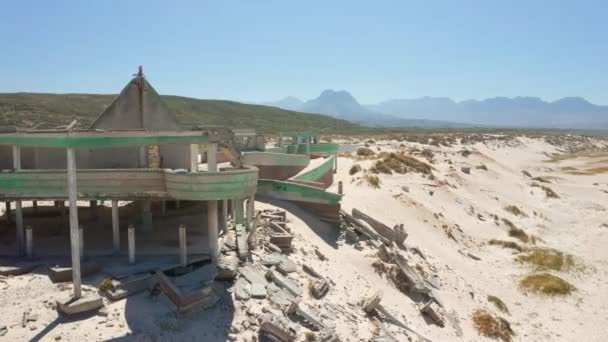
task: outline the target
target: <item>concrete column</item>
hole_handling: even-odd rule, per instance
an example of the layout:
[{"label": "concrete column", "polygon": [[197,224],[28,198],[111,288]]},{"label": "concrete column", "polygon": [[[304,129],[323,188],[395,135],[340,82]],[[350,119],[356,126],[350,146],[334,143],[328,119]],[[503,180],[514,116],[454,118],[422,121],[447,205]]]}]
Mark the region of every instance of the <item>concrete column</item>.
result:
[{"label": "concrete column", "polygon": [[148,156],[147,146],[143,145],[145,146],[139,146],[139,168],[147,168],[148,166]]},{"label": "concrete column", "polygon": [[128,247],[129,263],[134,265],[135,261],[135,228],[133,225],[129,225],[128,230]]},{"label": "concrete column", "polygon": [[343,194],[343,183],[344,182],[340,181],[338,183],[338,192],[339,194]]},{"label": "concrete column", "polygon": [[209,249],[212,259],[216,260],[219,254],[218,241],[219,236],[218,229],[218,209],[217,200],[211,200],[207,202],[208,214],[207,212],[208,222]]},{"label": "concrete column", "polygon": [[179,241],[180,253],[179,251],[180,259],[180,265],[184,267],[187,265],[187,246],[186,233],[186,229],[185,225],[181,224],[179,227]]},{"label": "concrete column", "polygon": [[118,201],[116,200],[112,200],[112,220],[113,242],[113,250],[116,255],[120,252],[120,235],[119,220],[119,216]]},{"label": "concrete column", "polygon": [[31,226],[27,226],[25,230],[26,240],[26,251],[28,259],[32,259],[33,257],[33,245],[32,247],[33,239],[33,235],[32,228]]},{"label": "concrete column", "polygon": [[226,199],[222,200],[222,228],[224,232],[227,230],[228,214],[228,201],[229,200]]},{"label": "concrete column", "polygon": [[251,224],[253,219],[254,213],[254,197],[252,196],[247,199],[246,214],[246,226],[248,230],[251,229]]},{"label": "concrete column", "polygon": [[73,278],[74,298],[81,298],[81,284],[80,253],[80,245],[78,212],[77,201],[77,182],[76,173],[75,150],[71,147],[67,149],[67,173],[68,187],[69,209],[70,235],[71,247],[72,269]]},{"label": "concrete column", "polygon": [[[17,199],[15,209],[17,237],[17,247],[18,255],[23,255],[25,251],[25,246],[23,224],[22,201]],[[21,170],[21,150],[19,146],[13,144],[12,148],[13,162],[13,170]]]},{"label": "concrete column", "polygon": [[197,144],[191,144],[190,147],[190,171],[193,172],[198,172],[198,165],[199,145]]},{"label": "concrete column", "polygon": [[309,137],[310,138],[306,138],[307,146],[307,154],[310,155],[310,154],[311,138]]},{"label": "concrete column", "polygon": [[165,200],[161,200],[161,214],[163,217],[166,216],[167,210],[167,201]]},{"label": "concrete column", "polygon": [[230,202],[230,213],[233,223],[236,223],[236,199],[231,199]]},{"label": "concrete column", "polygon": [[243,199],[235,199],[234,203],[235,209],[235,224],[244,224],[244,203]]},{"label": "concrete column", "polygon": [[279,132],[278,139],[278,147],[282,147],[282,134],[283,133]]},{"label": "concrete column", "polygon": [[17,235],[17,243],[18,255],[24,255],[24,237],[23,222],[22,201],[19,200],[15,202],[15,216]]},{"label": "concrete column", "polygon": [[338,164],[338,156],[337,152],[335,153],[334,154],[334,171],[337,172]]},{"label": "concrete column", "polygon": [[89,200],[90,213],[90,217],[93,219],[97,219],[97,201],[95,200],[91,200],[90,202]]},{"label": "concrete column", "polygon": [[38,204],[36,200],[32,201],[32,202],[34,213],[38,213]]},{"label": "concrete column", "polygon": [[6,201],[5,204],[5,214],[7,222],[9,222],[9,224],[12,220],[11,207],[11,203],[10,201]]},{"label": "concrete column", "polygon": [[218,171],[217,166],[217,143],[209,143],[208,145],[207,158],[208,171],[211,172],[216,172]]},{"label": "concrete column", "polygon": [[147,232],[151,232],[153,229],[153,221],[151,209],[151,200],[147,199],[140,201],[141,206],[142,224],[142,231]]},{"label": "concrete column", "polygon": [[80,254],[81,260],[84,259],[84,231],[83,226],[80,226],[79,229],[79,242]]}]

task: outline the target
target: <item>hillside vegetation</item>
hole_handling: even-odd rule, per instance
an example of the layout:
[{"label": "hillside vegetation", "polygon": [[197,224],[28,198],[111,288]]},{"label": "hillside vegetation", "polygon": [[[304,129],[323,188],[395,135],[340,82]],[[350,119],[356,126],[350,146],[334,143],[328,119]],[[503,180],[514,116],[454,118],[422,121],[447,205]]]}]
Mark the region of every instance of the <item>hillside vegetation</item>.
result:
[{"label": "hillside vegetation", "polygon": [[[244,104],[236,102],[219,100],[205,100],[174,96],[161,96],[169,109],[176,114],[181,124],[185,126],[200,125],[222,125],[234,128],[254,128],[262,133],[275,133],[281,131],[313,131],[323,133],[333,133],[338,132],[345,133],[361,131],[363,128],[347,121],[316,114],[311,114],[289,111],[267,106]],[[112,101],[117,95],[80,94],[8,93],[0,94],[0,126],[8,126],[31,127],[43,123],[40,127],[53,127],[67,124],[74,119],[78,120],[78,126],[82,128],[89,126],[100,112],[101,113]]]}]

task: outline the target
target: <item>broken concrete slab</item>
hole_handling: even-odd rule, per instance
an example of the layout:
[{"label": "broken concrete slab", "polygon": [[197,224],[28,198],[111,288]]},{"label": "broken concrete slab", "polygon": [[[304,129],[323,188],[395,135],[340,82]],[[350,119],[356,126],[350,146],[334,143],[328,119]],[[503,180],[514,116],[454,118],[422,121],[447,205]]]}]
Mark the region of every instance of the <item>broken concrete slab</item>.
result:
[{"label": "broken concrete slab", "polygon": [[63,314],[68,315],[73,315],[97,310],[103,307],[103,300],[100,296],[90,293],[87,294],[87,295],[77,299],[71,298],[65,301],[57,301],[57,310]]},{"label": "broken concrete slab", "polygon": [[364,213],[359,210],[352,208],[352,216],[357,219],[361,220],[365,222],[371,227],[379,234],[385,238],[401,246],[407,237],[407,233],[405,231],[395,230]]},{"label": "broken concrete slab", "polygon": [[326,295],[329,289],[329,282],[325,279],[320,279],[322,280],[315,281],[313,285],[312,286],[312,292],[313,296],[317,299],[320,299]]},{"label": "broken concrete slab", "polygon": [[[48,268],[48,275],[52,282],[67,282],[72,280],[72,268],[70,267],[53,266]],[[85,262],[81,264],[81,277],[85,277],[100,272],[102,268],[101,265],[94,262]]]},{"label": "broken concrete slab", "polygon": [[267,284],[267,280],[265,275],[263,271],[257,268],[256,268],[251,264],[246,264],[238,269],[239,273],[248,281],[252,284],[255,283]]},{"label": "broken concrete slab", "polygon": [[363,235],[372,240],[378,240],[387,245],[392,245],[392,241],[384,237],[377,233],[374,229],[370,227],[364,222],[354,217],[343,210],[340,210],[340,213],[344,219],[345,223],[349,225]]},{"label": "broken concrete slab", "polygon": [[23,262],[16,261],[12,265],[8,266],[0,266],[0,276],[16,276],[25,274],[30,273],[36,268],[41,265],[40,263],[34,262]]},{"label": "broken concrete slab", "polygon": [[251,297],[254,298],[258,299],[262,299],[266,298],[267,294],[266,286],[260,283],[253,283],[255,284],[251,284]]},{"label": "broken concrete slab", "polygon": [[187,293],[182,293],[181,289],[173,283],[171,279],[161,272],[156,272],[155,276],[162,290],[172,302],[176,305],[178,309],[189,307],[193,304],[201,301],[211,294],[212,290],[210,286],[198,285],[200,286],[192,286],[185,289],[189,292]]},{"label": "broken concrete slab", "polygon": [[269,242],[279,247],[283,252],[287,251],[291,251],[292,247],[292,245],[293,235],[288,233],[271,233],[270,236]]},{"label": "broken concrete slab", "polygon": [[435,301],[431,300],[421,307],[420,310],[421,314],[425,315],[427,317],[435,324],[441,327],[445,327],[445,322],[442,316],[442,311],[438,304]]},{"label": "broken concrete slab", "polygon": [[266,274],[266,278],[267,278],[273,282],[278,286],[289,291],[293,296],[298,297],[302,294],[302,289],[291,280],[277,273],[272,270],[268,270]]},{"label": "broken concrete slab", "polygon": [[251,284],[244,279],[243,278],[239,278],[235,283],[234,288],[235,299],[238,300],[243,301],[248,300],[251,296]]},{"label": "broken concrete slab", "polygon": [[138,275],[134,275],[119,281],[113,281],[113,288],[104,291],[104,295],[109,299],[113,301],[116,301],[141,292],[153,288],[157,284],[157,280],[153,275],[149,274],[142,274]]},{"label": "broken concrete slab", "polygon": [[217,269],[217,273],[215,279],[222,281],[228,281],[232,280],[236,277],[238,268],[238,260],[236,256],[231,254],[227,255],[222,254],[218,258],[216,264]]},{"label": "broken concrete slab", "polygon": [[306,264],[305,263],[302,267],[305,272],[316,278],[318,278],[322,279],[323,277],[315,270],[310,266]]},{"label": "broken concrete slab", "polygon": [[272,266],[277,265],[283,261],[283,256],[280,254],[276,252],[270,254],[266,254],[261,257],[260,264],[264,265],[265,266]]},{"label": "broken concrete slab", "polygon": [[284,289],[280,289],[280,290],[273,293],[269,296],[270,301],[280,307],[285,308],[291,304],[295,298],[288,290]]},{"label": "broken concrete slab", "polygon": [[291,331],[282,324],[281,324],[280,320],[276,318],[271,315],[264,315],[261,319],[260,329],[260,333],[265,337],[272,341],[283,342],[290,342],[295,341],[296,337]]},{"label": "broken concrete slab", "polygon": [[281,261],[276,267],[277,271],[278,271],[285,275],[292,273],[297,271],[297,264],[296,264],[287,257],[286,256],[282,256],[282,260]]},{"label": "broken concrete slab", "polygon": [[367,314],[369,314],[374,311],[379,304],[382,298],[383,294],[383,293],[380,289],[373,294],[362,302],[362,307],[363,311]]}]

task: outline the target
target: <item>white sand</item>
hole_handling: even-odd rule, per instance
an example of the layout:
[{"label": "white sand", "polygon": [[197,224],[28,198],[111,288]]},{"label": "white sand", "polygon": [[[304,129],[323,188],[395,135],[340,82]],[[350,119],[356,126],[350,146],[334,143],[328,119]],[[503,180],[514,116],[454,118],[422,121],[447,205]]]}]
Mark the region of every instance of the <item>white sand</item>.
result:
[{"label": "white sand", "polygon": [[[459,318],[462,337],[451,321],[443,328],[428,324],[420,314],[415,303],[373,270],[372,262],[377,259],[372,248],[365,245],[359,250],[341,240],[336,228],[293,206],[287,204],[289,224],[296,236],[294,243],[296,251],[289,257],[300,266],[306,262],[335,283],[326,297],[318,302],[305,292],[303,302],[315,306],[324,316],[336,316],[336,330],[344,341],[370,341],[375,328],[357,305],[361,298],[379,289],[384,293],[382,303],[399,319],[418,332],[434,341],[472,341],[489,340],[478,335],[471,322],[471,314],[477,309],[484,309],[510,320],[517,341],[603,341],[608,334],[608,234],[608,214],[608,173],[586,176],[566,174],[560,170],[564,166],[585,167],[591,163],[598,166],[598,159],[579,158],[549,164],[546,154],[557,152],[555,147],[541,140],[523,137],[511,142],[492,141],[466,146],[473,154],[465,158],[458,153],[464,146],[438,147],[405,142],[376,142],[382,151],[430,148],[435,154],[434,173],[437,179],[432,181],[417,174],[381,175],[381,189],[375,189],[352,180],[361,175],[349,176],[347,171],[354,162],[368,169],[373,162],[339,158],[335,184],[330,190],[337,190],[337,180],[344,181],[343,209],[357,208],[390,226],[403,223],[409,235],[405,244],[418,247],[426,256],[426,260],[412,253],[407,254],[410,265],[418,265],[440,285],[439,295],[447,310]],[[0,325],[8,325],[8,333],[0,339],[8,341],[26,340],[38,336],[51,341],[58,335],[64,340],[173,340],[224,341],[229,326],[240,341],[251,341],[257,327],[245,323],[265,308],[277,312],[266,300],[250,300],[244,303],[233,301],[227,292],[218,306],[195,317],[172,320],[171,315],[172,305],[162,294],[156,302],[140,294],[115,303],[106,303],[111,315],[52,325],[58,314],[45,302],[70,291],[50,282],[42,270],[41,273],[0,280]],[[543,239],[539,245],[555,248],[574,255],[587,267],[583,273],[552,272],[573,284],[577,289],[570,297],[547,297],[523,293],[518,287],[518,281],[532,270],[527,266],[516,263],[511,250],[485,244],[490,239],[511,240],[504,224],[496,225],[491,214],[506,218],[527,232]],[[530,186],[531,180],[522,174],[522,170],[551,179],[548,185],[562,198],[549,200],[541,189]],[[41,314],[38,320],[21,329],[21,315],[27,308]],[[487,295],[499,296],[508,307],[511,314],[501,313],[486,299]],[[502,209],[508,205],[516,205],[528,214],[527,218],[515,216]],[[398,327],[386,324],[401,341],[415,336]],[[300,270],[292,279],[306,288],[309,277]],[[319,260],[314,252],[315,247],[329,258],[326,262]],[[174,323],[176,330],[159,327],[159,322]],[[305,328],[293,323],[299,330],[299,341],[303,341]],[[458,251],[473,253],[482,260],[476,261]],[[472,166],[470,176],[461,172],[461,166]],[[273,207],[258,202],[256,209]],[[84,282],[94,285],[102,276]],[[444,229],[450,230],[456,241],[449,238]],[[483,163],[489,171],[474,168]],[[438,185],[438,181],[446,181],[453,186]],[[254,260],[263,251],[256,250]],[[49,331],[40,332],[50,323]]]}]

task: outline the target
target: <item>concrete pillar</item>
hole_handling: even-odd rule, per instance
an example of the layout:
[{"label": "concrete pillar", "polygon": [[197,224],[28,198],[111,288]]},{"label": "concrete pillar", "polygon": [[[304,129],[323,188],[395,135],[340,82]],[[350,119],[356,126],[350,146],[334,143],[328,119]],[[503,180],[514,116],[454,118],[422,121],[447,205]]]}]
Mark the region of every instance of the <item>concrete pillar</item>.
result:
[{"label": "concrete pillar", "polygon": [[197,144],[191,144],[190,147],[190,171],[193,172],[198,172],[198,165],[199,145]]},{"label": "concrete pillar", "polygon": [[147,232],[151,232],[153,229],[153,221],[151,209],[151,200],[147,199],[140,201],[141,207],[141,209],[142,231]]},{"label": "concrete pillar", "polygon": [[185,225],[181,224],[179,227],[179,245],[180,249],[179,253],[180,257],[180,265],[184,267],[187,265],[187,246],[186,233],[186,229]]},{"label": "concrete pillar", "polygon": [[253,219],[254,213],[254,197],[252,196],[247,199],[246,216],[246,225],[247,229],[251,229],[251,224]]},{"label": "concrete pillar", "polygon": [[337,172],[338,164],[338,157],[337,153],[334,153],[334,171]]},{"label": "concrete pillar", "polygon": [[226,199],[222,200],[222,228],[224,232],[227,230],[228,214],[228,201],[229,200]]},{"label": "concrete pillar", "polygon": [[81,260],[84,259],[84,231],[83,226],[80,226],[79,229],[79,242],[80,254]]},{"label": "concrete pillar", "polygon": [[218,228],[218,207],[217,200],[211,200],[207,202],[208,216],[208,223],[209,249],[211,256],[214,260],[218,257],[219,253],[218,242],[219,235]]},{"label": "concrete pillar", "polygon": [[244,203],[243,199],[235,199],[234,203],[235,209],[235,224],[244,224]]},{"label": "concrete pillar", "polygon": [[139,146],[139,168],[147,168],[148,166],[148,155],[147,146],[143,145],[145,146]]},{"label": "concrete pillar", "polygon": [[119,220],[119,216],[118,201],[116,200],[112,200],[112,220],[113,242],[113,250],[116,255],[120,252],[120,235]]},{"label": "concrete pillar", "polygon": [[175,203],[175,207],[176,209],[180,209],[180,200],[176,200]]},{"label": "concrete pillar", "polygon": [[68,187],[70,232],[71,250],[74,298],[81,298],[81,280],[80,257],[80,248],[79,225],[78,218],[77,195],[77,182],[76,173],[75,150],[71,147],[67,149],[67,173]]},{"label": "concrete pillar", "polygon": [[167,201],[165,200],[161,200],[161,214],[163,217],[166,216],[167,210]]},{"label": "concrete pillar", "polygon": [[340,181],[338,183],[338,192],[339,194],[343,194],[343,183],[344,182]]},{"label": "concrete pillar", "polygon": [[128,228],[128,247],[129,263],[134,265],[135,261],[135,228],[131,223]]},{"label": "concrete pillar", "polygon": [[[23,223],[22,203],[21,199],[16,201],[15,212],[16,220],[17,251],[20,256],[24,254],[25,250],[24,232]],[[21,170],[21,150],[19,146],[13,144],[12,148],[13,162],[13,170]]]},{"label": "concrete pillar", "polygon": [[9,222],[9,224],[12,220],[11,207],[11,203],[10,201],[6,201],[5,204],[5,214],[7,222]]},{"label": "concrete pillar", "polygon": [[90,217],[93,219],[97,219],[98,216],[96,215],[98,214],[97,209],[97,201],[95,200],[91,200],[90,202],[89,200],[90,213]]},{"label": "concrete pillar", "polygon": [[217,166],[217,143],[209,143],[208,146],[207,155],[207,159],[208,171],[211,172],[216,172],[218,171]]},{"label": "concrete pillar", "polygon": [[307,139],[306,137],[307,149],[306,147],[307,151],[307,154],[310,155],[310,153],[311,139],[309,136]]},{"label": "concrete pillar", "polygon": [[33,239],[33,235],[32,228],[31,226],[27,226],[25,230],[26,240],[26,252],[28,259],[32,259],[33,257],[33,245],[32,247]]},{"label": "concrete pillar", "polygon": [[19,200],[15,202],[15,218],[17,234],[17,243],[18,255],[24,255],[24,237],[23,222],[22,201]]}]

